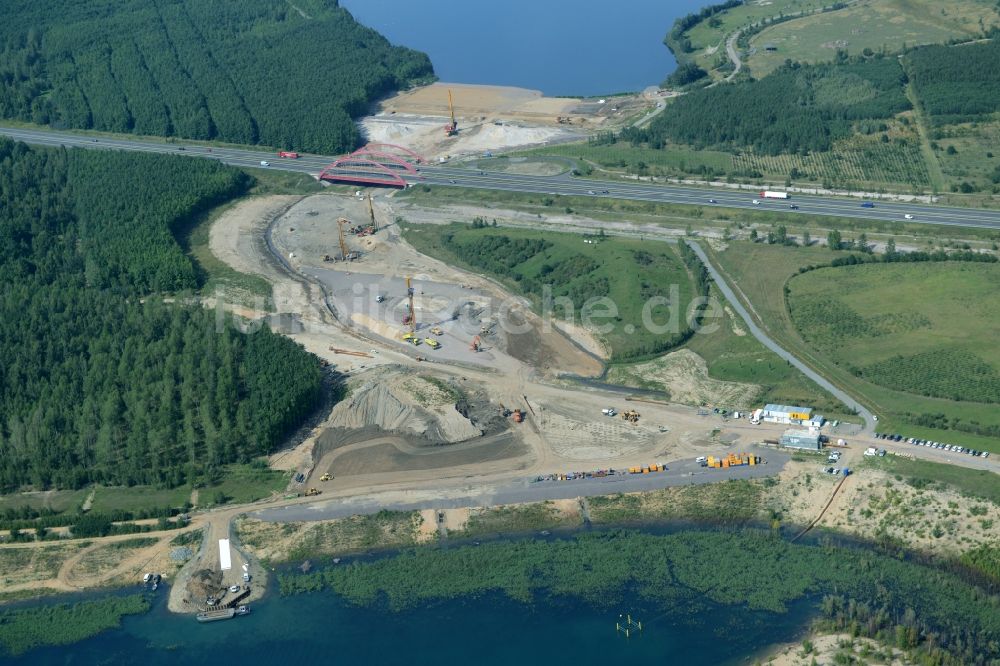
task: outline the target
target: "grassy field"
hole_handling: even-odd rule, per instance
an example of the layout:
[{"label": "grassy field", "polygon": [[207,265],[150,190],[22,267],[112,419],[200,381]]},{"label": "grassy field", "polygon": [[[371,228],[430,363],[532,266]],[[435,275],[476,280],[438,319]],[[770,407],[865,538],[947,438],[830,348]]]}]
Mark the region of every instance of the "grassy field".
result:
[{"label": "grassy field", "polygon": [[961,188],[962,184],[967,182],[979,190],[989,190],[996,186],[992,179],[1000,167],[1000,121],[993,121],[944,126],[932,130],[931,137],[936,147],[935,154],[945,178],[952,188]]},{"label": "grassy field", "polygon": [[262,277],[238,272],[217,258],[211,251],[209,245],[209,237],[212,224],[235,203],[230,203],[219,207],[203,215],[191,226],[182,233],[178,239],[187,254],[195,266],[202,293],[210,297],[222,292],[228,301],[233,301],[252,307],[269,306],[272,288],[269,282]]},{"label": "grassy field", "polygon": [[[843,404],[827,393],[796,369],[766,348],[755,338],[746,332],[744,322],[730,309],[725,312],[725,318],[714,332],[695,335],[684,346],[707,360],[709,377],[722,381],[755,384],[762,388],[761,394],[756,397],[756,403],[795,404],[812,405],[821,413],[832,419],[850,420],[854,418]],[[714,297],[721,298],[717,291],[712,291]]]},{"label": "grassy field", "polygon": [[910,123],[894,120],[886,123],[886,129],[868,134],[859,133],[836,143],[833,151],[804,154],[762,155],[749,150],[733,154],[723,151],[701,150],[679,145],[669,145],[661,150],[620,141],[612,144],[598,145],[587,143],[561,145],[537,149],[533,154],[558,155],[575,159],[614,173],[661,177],[682,177],[764,179],[772,183],[788,180],[797,185],[815,185],[855,189],[899,189],[925,191],[930,185],[928,170],[920,151],[919,135]]},{"label": "grassy field", "polygon": [[765,19],[769,20],[779,15],[813,11],[829,3],[828,0],[773,0],[766,2],[748,2],[738,7],[729,10],[711,20],[700,22],[686,33],[694,52],[691,54],[699,65],[707,70],[711,69],[717,58],[721,61],[725,56],[725,40],[728,35],[737,30]]},{"label": "grassy field", "polygon": [[35,510],[49,509],[57,513],[74,510],[82,505],[91,492],[88,488],[78,490],[44,491],[0,495],[0,513],[7,509],[18,509],[25,506]]},{"label": "grassy field", "polygon": [[578,526],[582,523],[579,513],[570,513],[561,511],[550,501],[540,503],[498,506],[472,510],[463,529],[449,532],[449,536],[460,538],[518,533],[537,532],[543,530]]},{"label": "grassy field", "polygon": [[[954,427],[956,420],[968,426],[977,423],[983,426],[1000,425],[1000,411],[987,405],[919,395],[874,384],[857,376],[806,341],[799,334],[785,303],[784,289],[787,284],[794,284],[800,266],[827,264],[835,254],[824,248],[790,248],[760,244],[732,243],[725,252],[711,252],[715,262],[727,273],[731,285],[735,283],[769,333],[781,344],[794,351],[798,356],[874,410],[880,417],[879,428],[886,430],[1000,452],[1000,439],[959,430]],[[923,415],[943,415],[949,422],[938,420],[928,424]],[[969,268],[968,264],[943,264],[944,267]],[[896,297],[885,299],[892,302]]]},{"label": "grassy field", "polygon": [[[676,345],[686,328],[687,308],[693,295],[691,280],[673,244],[614,237],[592,236],[588,245],[580,235],[537,231],[512,231],[502,228],[474,228],[460,224],[441,226],[403,224],[402,229],[407,240],[424,253],[501,280],[511,289],[530,298],[539,311],[548,310],[554,317],[567,318],[566,308],[554,299],[569,299],[573,305],[572,318],[579,324],[591,299],[609,298],[610,302],[593,306],[594,324],[605,329],[598,334],[610,345],[613,359],[623,360],[654,356]],[[677,325],[657,334],[643,325],[643,311],[647,303],[652,322],[663,326],[675,315]],[[545,305],[546,292],[551,295],[550,305]],[[657,305],[653,298],[671,300]]]},{"label": "grassy field", "polygon": [[87,546],[90,542],[76,542],[76,543],[33,548],[10,548],[0,549],[0,589],[6,586],[22,584],[55,578],[64,561]]},{"label": "grassy field", "polygon": [[240,542],[256,556],[270,562],[275,562],[341,555],[353,552],[412,546],[419,542],[422,519],[419,512],[390,511],[384,510],[375,514],[354,516],[338,520],[297,523],[277,523],[258,521],[244,516],[237,520],[236,529]]},{"label": "grassy field", "polygon": [[531,154],[546,155],[557,155],[591,163],[607,169],[620,170],[639,175],[671,176],[705,172],[710,173],[728,173],[734,169],[734,160],[732,155],[723,151],[700,150],[671,146],[661,149],[633,145],[628,142],[617,142],[612,144],[598,145],[587,143],[557,145],[534,150]]},{"label": "grassy field", "polygon": [[[766,28],[752,37],[750,45],[754,52],[746,61],[755,78],[766,75],[789,59],[800,62],[818,62],[832,60],[839,48],[858,55],[864,50],[896,52],[907,46],[944,42],[954,38],[971,38],[981,33],[979,18],[983,18],[986,25],[1000,21],[993,3],[982,0],[951,0],[947,3],[930,0],[865,0],[840,10],[809,15]],[[775,51],[766,51],[763,45],[774,45]]]},{"label": "grassy field", "polygon": [[224,499],[224,503],[242,504],[256,501],[284,491],[290,481],[291,473],[287,472],[258,467],[251,464],[234,464],[226,466],[220,482],[199,490],[199,505],[203,507],[212,504],[217,504],[219,499]]},{"label": "grassy field", "polygon": [[155,510],[169,507],[178,508],[182,507],[189,498],[191,493],[190,488],[184,487],[172,489],[161,489],[145,486],[134,487],[98,487],[94,489],[94,497],[91,510],[96,513],[109,513],[117,511],[127,511],[136,513],[148,510]]},{"label": "grassy field", "polygon": [[882,264],[820,269],[795,277],[790,281],[788,302],[796,328],[805,340],[851,372],[877,384],[913,393],[962,401],[1000,403],[1000,348],[994,343],[1000,335],[1000,296],[994,288],[1000,287],[1000,266],[989,264],[940,263],[929,265],[903,264]]}]

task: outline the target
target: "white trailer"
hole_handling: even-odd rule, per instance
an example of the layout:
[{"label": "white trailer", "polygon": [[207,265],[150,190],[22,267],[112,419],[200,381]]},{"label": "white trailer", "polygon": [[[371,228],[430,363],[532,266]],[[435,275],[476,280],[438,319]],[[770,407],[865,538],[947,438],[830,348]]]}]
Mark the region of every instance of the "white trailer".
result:
[{"label": "white trailer", "polygon": [[767,199],[779,199],[786,200],[790,198],[789,194],[787,192],[769,191],[761,191],[760,194],[761,197]]}]

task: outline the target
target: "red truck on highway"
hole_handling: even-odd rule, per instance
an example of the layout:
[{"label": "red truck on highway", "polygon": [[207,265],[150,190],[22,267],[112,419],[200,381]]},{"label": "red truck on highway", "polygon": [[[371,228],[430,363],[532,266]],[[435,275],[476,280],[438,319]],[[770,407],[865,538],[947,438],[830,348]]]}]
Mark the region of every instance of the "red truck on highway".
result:
[{"label": "red truck on highway", "polygon": [[299,154],[297,152],[289,151],[279,151],[278,156],[284,158],[288,158],[295,159],[299,158]]}]

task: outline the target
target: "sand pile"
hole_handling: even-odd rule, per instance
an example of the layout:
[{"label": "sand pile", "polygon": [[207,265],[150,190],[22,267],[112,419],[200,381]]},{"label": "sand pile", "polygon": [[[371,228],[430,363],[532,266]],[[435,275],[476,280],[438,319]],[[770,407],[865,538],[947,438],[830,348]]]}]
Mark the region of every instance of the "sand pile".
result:
[{"label": "sand pile", "polygon": [[388,431],[422,434],[428,429],[429,419],[417,413],[413,406],[404,404],[390,389],[387,383],[380,381],[372,381],[357,387],[351,394],[349,399],[338,404],[333,411],[331,423],[336,426],[350,428],[361,428],[373,425]]},{"label": "sand pile", "polygon": [[375,427],[385,431],[418,436],[436,443],[450,443],[462,441],[482,435],[482,430],[455,409],[455,397],[425,378],[395,371],[379,372],[353,388],[348,399],[339,403],[332,412],[330,425],[338,428],[355,429]]}]

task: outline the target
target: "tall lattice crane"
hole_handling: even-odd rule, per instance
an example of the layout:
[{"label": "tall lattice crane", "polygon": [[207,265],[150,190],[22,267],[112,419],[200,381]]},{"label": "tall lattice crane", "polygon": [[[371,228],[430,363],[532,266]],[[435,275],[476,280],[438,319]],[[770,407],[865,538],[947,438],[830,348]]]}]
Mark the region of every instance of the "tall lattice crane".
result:
[{"label": "tall lattice crane", "polygon": [[450,116],[450,124],[446,125],[444,129],[447,136],[453,136],[457,134],[458,130],[457,123],[454,110],[452,92],[450,88],[448,92]]},{"label": "tall lattice crane", "polygon": [[368,199],[371,225],[373,233],[378,231],[379,227],[376,219],[373,207],[373,197],[370,193]]},{"label": "tall lattice crane", "polygon": [[342,260],[348,260],[348,252],[344,232],[344,225],[350,222],[345,218],[339,218],[337,221],[339,233],[339,241],[342,254]]},{"label": "tall lattice crane", "polygon": [[402,323],[405,325],[409,325],[411,332],[415,332],[416,328],[415,320],[414,297],[414,289],[413,289],[410,277],[406,277],[405,281],[406,281],[408,304],[408,311],[406,315],[404,315]]}]

